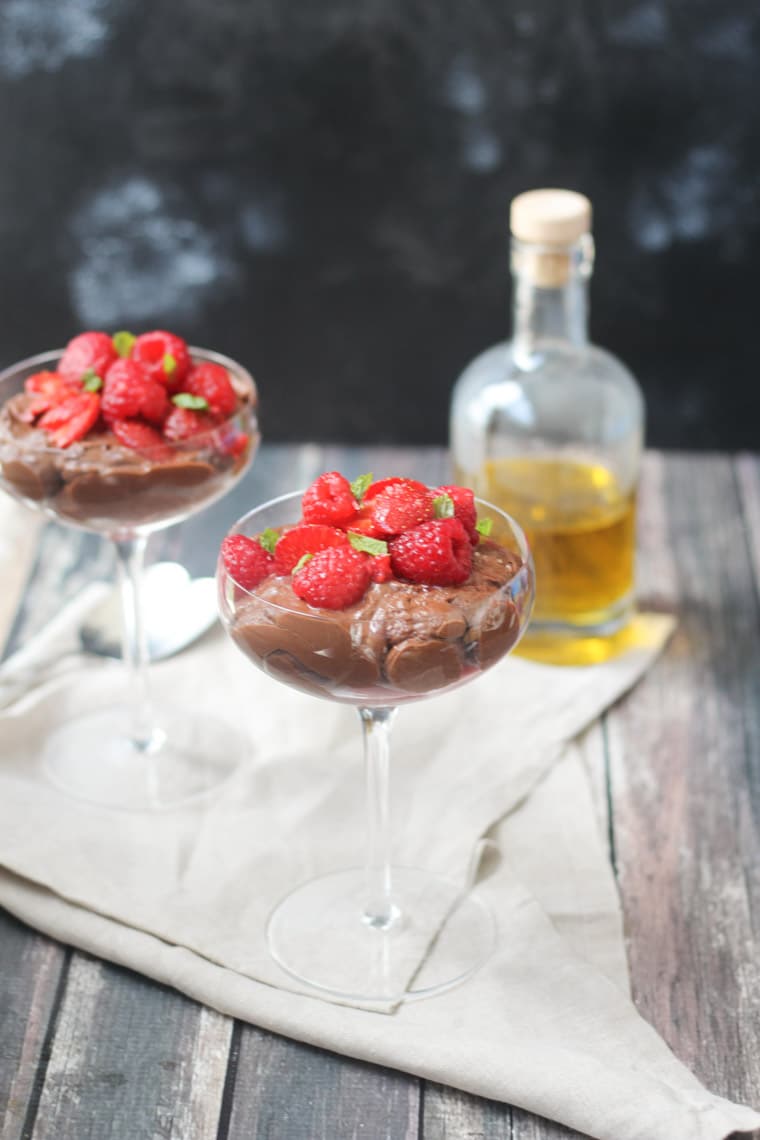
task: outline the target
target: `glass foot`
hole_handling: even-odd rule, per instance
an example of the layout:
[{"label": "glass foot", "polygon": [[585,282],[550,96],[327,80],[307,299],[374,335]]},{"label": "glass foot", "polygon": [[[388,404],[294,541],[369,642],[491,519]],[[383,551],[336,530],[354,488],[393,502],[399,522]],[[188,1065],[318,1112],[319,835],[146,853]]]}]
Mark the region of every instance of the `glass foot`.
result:
[{"label": "glass foot", "polygon": [[[293,979],[338,998],[366,1004],[413,1000],[432,996],[464,982],[488,959],[496,946],[496,929],[492,914],[476,894],[463,892],[455,883],[425,871],[395,867],[392,874],[394,907],[392,920],[384,928],[372,923],[362,911],[367,886],[361,869],[338,872],[309,881],[295,889],[279,904],[270,917],[267,932],[270,954]],[[417,963],[424,957],[423,965],[417,970]]]},{"label": "glass foot", "polygon": [[169,808],[207,794],[230,776],[246,753],[246,742],[228,725],[206,716],[200,721],[178,710],[161,711],[159,728],[145,748],[136,747],[129,735],[127,709],[113,706],[67,721],[48,734],[42,755],[42,766],[49,780],[60,789],[77,798],[106,807],[130,811],[155,811]]}]

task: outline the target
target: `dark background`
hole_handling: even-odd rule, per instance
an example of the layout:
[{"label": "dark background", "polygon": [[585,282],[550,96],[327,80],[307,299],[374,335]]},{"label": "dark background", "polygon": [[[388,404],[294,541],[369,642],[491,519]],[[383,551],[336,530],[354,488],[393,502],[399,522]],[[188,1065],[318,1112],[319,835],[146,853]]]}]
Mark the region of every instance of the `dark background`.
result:
[{"label": "dark background", "polygon": [[630,364],[644,387],[649,409],[649,443],[669,447],[758,447],[760,406],[758,367],[760,224],[760,5],[751,0],[164,0],[0,0],[0,364],[61,343],[83,327],[171,329],[243,360],[259,380],[265,438],[368,442],[446,442],[449,391],[471,356],[509,332],[506,217],[511,196],[535,185],[561,185],[584,191],[594,200],[597,267],[592,287],[592,337]]}]

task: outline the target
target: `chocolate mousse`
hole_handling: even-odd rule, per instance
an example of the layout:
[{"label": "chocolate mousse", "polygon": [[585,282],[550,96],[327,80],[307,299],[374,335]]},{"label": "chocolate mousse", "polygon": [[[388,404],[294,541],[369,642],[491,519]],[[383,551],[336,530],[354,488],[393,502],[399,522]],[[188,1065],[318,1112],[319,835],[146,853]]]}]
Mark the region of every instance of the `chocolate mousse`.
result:
[{"label": "chocolate mousse", "polygon": [[229,631],[238,646],[268,673],[294,686],[313,693],[356,704],[393,704],[454,685],[497,661],[512,648],[522,629],[517,605],[510,595],[510,584],[523,566],[521,556],[485,538],[473,549],[471,574],[462,585],[427,585],[396,579],[372,583],[358,602],[340,610],[317,610],[295,595],[290,577],[271,574],[249,591],[237,589]]},{"label": "chocolate mousse", "polygon": [[256,392],[230,376],[239,403],[235,415],[198,436],[139,449],[123,444],[103,420],[81,438],[64,447],[52,446],[49,433],[37,424],[30,412],[35,395],[23,390],[7,399],[0,412],[0,480],[10,492],[74,524],[97,531],[115,532],[179,519],[223,493],[237,474],[246,466],[256,440],[255,421],[251,422]]}]

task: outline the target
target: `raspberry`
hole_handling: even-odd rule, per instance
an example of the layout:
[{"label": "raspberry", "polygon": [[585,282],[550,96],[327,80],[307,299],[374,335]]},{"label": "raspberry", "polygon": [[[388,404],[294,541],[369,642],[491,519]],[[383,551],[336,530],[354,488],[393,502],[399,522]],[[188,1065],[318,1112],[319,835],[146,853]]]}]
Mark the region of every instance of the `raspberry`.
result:
[{"label": "raspberry", "polygon": [[370,558],[348,546],[324,548],[314,554],[292,578],[292,587],[297,596],[313,607],[335,610],[342,609],[359,601],[366,591],[371,579]]},{"label": "raspberry", "polygon": [[348,540],[345,533],[337,528],[322,525],[304,524],[294,527],[282,534],[275,547],[274,555],[276,572],[282,575],[290,574],[304,554],[314,554],[329,547],[348,546]]},{"label": "raspberry", "polygon": [[48,371],[44,371],[34,374],[27,378],[24,385],[27,393],[33,396],[21,418],[26,422],[31,422],[38,416],[60,403],[68,397],[82,390],[79,384],[66,380],[57,373]]},{"label": "raspberry", "polygon": [[235,581],[246,590],[251,590],[265,578],[274,572],[275,561],[272,555],[262,547],[259,541],[240,534],[233,534],[224,539],[221,548],[221,556],[227,570]]},{"label": "raspberry", "polygon": [[166,439],[176,442],[207,434],[212,426],[206,413],[182,407],[173,407],[163,425],[163,432]]},{"label": "raspberry", "polygon": [[433,492],[434,497],[446,495],[452,500],[454,507],[454,516],[461,521],[470,538],[472,545],[477,545],[480,536],[476,528],[477,514],[473,491],[465,487],[454,485],[444,485],[436,488]]},{"label": "raspberry", "polygon": [[132,347],[131,358],[143,366],[154,380],[162,383],[170,392],[178,391],[189,371],[191,363],[188,347],[185,341],[176,335],[164,330],[153,330],[137,337]]},{"label": "raspberry", "polygon": [[388,537],[400,534],[432,518],[433,514],[433,496],[427,488],[413,480],[404,480],[387,486],[370,502],[369,513],[380,534]]},{"label": "raspberry", "polygon": [[363,505],[369,503],[390,486],[402,484],[413,487],[421,491],[427,491],[425,485],[418,481],[402,477],[388,477],[371,483],[365,492],[362,501]]},{"label": "raspberry", "polygon": [[357,511],[357,505],[348,480],[336,470],[320,475],[305,492],[302,499],[302,510],[304,522],[340,526],[349,522]]},{"label": "raspberry", "polygon": [[236,393],[226,369],[220,365],[212,362],[206,362],[193,367],[182,385],[182,390],[197,396],[204,397],[212,414],[222,419],[228,418],[236,412],[238,402]]},{"label": "raspberry", "polygon": [[370,565],[371,578],[373,582],[385,582],[390,580],[394,577],[390,554],[371,556]]},{"label": "raspberry", "polygon": [[46,411],[39,421],[39,425],[49,433],[51,442],[56,446],[63,448],[84,437],[99,419],[101,400],[99,394],[80,390],[64,399]]},{"label": "raspberry", "polygon": [[148,424],[136,419],[115,419],[110,424],[111,430],[118,440],[125,446],[136,450],[150,453],[150,457],[158,461],[172,459],[172,453],[171,448],[167,446],[159,432]]},{"label": "raspberry", "polygon": [[141,417],[155,424],[161,424],[169,413],[170,405],[166,390],[163,385],[152,379],[141,365],[128,358],[119,358],[109,368],[105,377],[102,396],[102,410],[104,418],[109,422],[114,420]]},{"label": "raspberry", "polygon": [[396,575],[414,582],[435,585],[459,585],[469,577],[472,563],[472,548],[468,534],[460,520],[456,518],[427,521],[390,542],[391,564]]},{"label": "raspberry", "polygon": [[117,353],[110,336],[102,332],[90,331],[79,334],[69,341],[58,364],[58,373],[66,379],[80,382],[87,371],[92,370],[103,380],[109,367],[117,358]]}]

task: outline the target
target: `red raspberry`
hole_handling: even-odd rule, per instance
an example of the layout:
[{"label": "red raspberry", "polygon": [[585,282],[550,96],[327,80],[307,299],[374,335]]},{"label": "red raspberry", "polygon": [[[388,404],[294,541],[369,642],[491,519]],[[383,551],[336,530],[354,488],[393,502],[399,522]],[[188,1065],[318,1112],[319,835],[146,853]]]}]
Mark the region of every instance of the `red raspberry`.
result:
[{"label": "red raspberry", "polygon": [[163,432],[165,438],[174,442],[205,435],[209,437],[205,442],[210,443],[210,430],[212,426],[207,413],[196,411],[191,408],[173,407],[163,425]]},{"label": "red raspberry", "polygon": [[371,556],[370,565],[371,578],[373,582],[385,582],[390,580],[394,577],[390,554]]},{"label": "red raspberry", "polygon": [[291,573],[304,554],[315,554],[325,548],[348,545],[348,540],[345,533],[337,528],[322,525],[302,524],[294,527],[282,534],[276,544],[274,553],[276,572],[282,575]]},{"label": "red raspberry", "polygon": [[220,365],[212,362],[205,362],[193,367],[182,385],[182,390],[205,399],[212,414],[222,419],[227,419],[235,413],[238,405],[238,398],[226,369]]},{"label": "red raspberry", "polygon": [[472,547],[467,532],[458,518],[449,518],[426,522],[401,535],[390,543],[391,562],[395,574],[414,582],[436,585],[460,585],[470,576],[472,561]]},{"label": "red raspberry", "polygon": [[246,590],[251,590],[265,578],[274,572],[275,561],[272,555],[262,547],[259,541],[240,534],[226,536],[221,547],[221,556],[227,570],[235,581]]},{"label": "red raspberry", "polygon": [[411,529],[433,517],[433,497],[430,491],[421,484],[411,480],[404,480],[389,485],[370,501],[369,513],[382,537],[390,537]]},{"label": "red raspberry", "polygon": [[154,330],[137,336],[132,347],[131,358],[142,365],[153,379],[163,383],[170,392],[179,391],[192,364],[187,344],[182,338],[164,330]]},{"label": "red raspberry", "polygon": [[341,547],[326,548],[314,554],[292,578],[292,587],[297,596],[312,606],[333,610],[342,609],[359,601],[366,591],[371,580],[370,557],[355,550],[349,544]]},{"label": "red raspberry", "polygon": [[39,421],[39,426],[45,429],[50,435],[50,441],[57,447],[66,448],[75,441],[84,437],[97,422],[100,412],[101,399],[97,393],[81,390],[69,396],[46,411]]},{"label": "red raspberry", "polygon": [[302,499],[302,511],[304,522],[338,526],[346,525],[357,512],[357,504],[348,481],[343,475],[336,471],[321,474],[305,492]]},{"label": "red raspberry", "polygon": [[110,423],[111,430],[116,437],[124,446],[143,452],[148,452],[151,458],[157,461],[166,461],[171,459],[173,454],[171,449],[167,446],[159,432],[148,424],[136,419],[117,419]]},{"label": "red raspberry", "polygon": [[428,490],[423,483],[404,477],[389,477],[372,482],[365,492],[361,503],[366,504],[370,502],[389,487],[395,485],[401,484],[413,487],[421,491]]},{"label": "red raspberry", "polygon": [[60,403],[68,397],[82,390],[80,384],[66,380],[57,373],[48,371],[42,371],[27,378],[24,385],[27,393],[33,396],[21,418],[26,422],[31,422],[38,416]]},{"label": "red raspberry", "polygon": [[456,485],[444,485],[436,488],[433,492],[434,497],[446,495],[452,500],[454,508],[454,516],[461,521],[470,538],[472,545],[477,545],[480,535],[476,528],[477,514],[473,491],[468,488]]},{"label": "red raspberry", "polygon": [[102,332],[90,331],[78,335],[69,341],[58,364],[58,374],[69,380],[80,382],[87,371],[91,369],[103,380],[109,367],[117,358],[117,353],[110,336]]},{"label": "red raspberry", "polygon": [[102,394],[102,412],[106,421],[141,417],[155,424],[161,424],[169,413],[170,405],[166,390],[163,385],[152,379],[141,365],[128,358],[119,358],[111,365],[106,374]]}]

